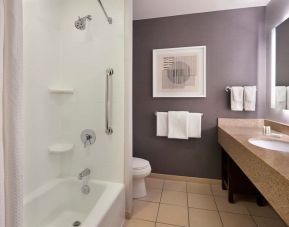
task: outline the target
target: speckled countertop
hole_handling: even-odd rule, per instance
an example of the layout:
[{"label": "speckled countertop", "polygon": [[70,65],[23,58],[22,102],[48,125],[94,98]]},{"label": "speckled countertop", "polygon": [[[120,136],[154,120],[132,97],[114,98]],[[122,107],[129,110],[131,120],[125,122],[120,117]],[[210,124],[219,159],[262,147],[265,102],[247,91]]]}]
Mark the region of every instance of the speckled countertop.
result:
[{"label": "speckled countertop", "polygon": [[[238,165],[247,176],[280,215],[285,222],[289,225],[289,152],[283,152],[270,150],[258,147],[248,142],[249,138],[261,138],[285,141],[289,141],[289,136],[283,133],[280,138],[273,136],[272,137],[263,135],[263,130],[264,120],[232,119],[219,119],[218,126],[218,139],[219,143],[224,149]],[[280,133],[274,131],[272,133]]]}]

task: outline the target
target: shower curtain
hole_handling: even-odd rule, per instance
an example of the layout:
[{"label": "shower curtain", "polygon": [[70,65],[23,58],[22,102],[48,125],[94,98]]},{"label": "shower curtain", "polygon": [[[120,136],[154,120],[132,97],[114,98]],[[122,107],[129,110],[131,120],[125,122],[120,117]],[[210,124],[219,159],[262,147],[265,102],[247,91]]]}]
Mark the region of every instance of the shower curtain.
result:
[{"label": "shower curtain", "polygon": [[22,187],[23,181],[23,172],[22,168],[23,156],[23,115],[22,106],[23,102],[22,87],[22,33],[22,0],[0,0],[0,227],[21,227],[23,222],[23,191]]}]

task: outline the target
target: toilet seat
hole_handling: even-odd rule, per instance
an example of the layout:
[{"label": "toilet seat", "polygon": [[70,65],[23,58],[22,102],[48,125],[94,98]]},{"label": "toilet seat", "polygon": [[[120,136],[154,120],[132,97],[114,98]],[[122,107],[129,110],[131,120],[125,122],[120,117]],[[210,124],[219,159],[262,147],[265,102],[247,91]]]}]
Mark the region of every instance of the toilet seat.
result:
[{"label": "toilet seat", "polygon": [[150,167],[150,163],[146,160],[139,158],[135,158],[134,156],[132,163],[133,170],[140,170],[145,169],[149,167]]}]

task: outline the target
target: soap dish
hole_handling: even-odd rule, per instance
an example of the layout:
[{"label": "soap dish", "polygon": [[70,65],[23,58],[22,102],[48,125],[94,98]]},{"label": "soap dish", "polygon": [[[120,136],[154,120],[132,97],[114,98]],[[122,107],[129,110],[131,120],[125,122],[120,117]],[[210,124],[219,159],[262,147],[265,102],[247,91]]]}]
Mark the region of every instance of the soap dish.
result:
[{"label": "soap dish", "polygon": [[53,145],[52,145],[48,147],[48,151],[51,153],[64,153],[69,152],[73,150],[74,144],[55,144]]}]

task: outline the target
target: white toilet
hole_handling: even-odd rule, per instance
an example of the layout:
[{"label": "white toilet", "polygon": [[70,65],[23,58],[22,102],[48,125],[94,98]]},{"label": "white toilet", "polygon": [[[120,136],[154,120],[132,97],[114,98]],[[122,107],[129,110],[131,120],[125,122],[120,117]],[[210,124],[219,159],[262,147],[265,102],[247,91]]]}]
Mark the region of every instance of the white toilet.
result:
[{"label": "white toilet", "polygon": [[147,192],[146,193],[145,177],[149,175],[151,172],[151,167],[149,161],[145,160],[146,159],[136,158],[134,157],[132,162],[132,166],[133,170],[132,169],[133,179],[133,198],[140,198],[146,196]]}]

